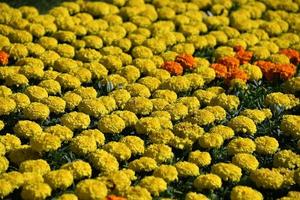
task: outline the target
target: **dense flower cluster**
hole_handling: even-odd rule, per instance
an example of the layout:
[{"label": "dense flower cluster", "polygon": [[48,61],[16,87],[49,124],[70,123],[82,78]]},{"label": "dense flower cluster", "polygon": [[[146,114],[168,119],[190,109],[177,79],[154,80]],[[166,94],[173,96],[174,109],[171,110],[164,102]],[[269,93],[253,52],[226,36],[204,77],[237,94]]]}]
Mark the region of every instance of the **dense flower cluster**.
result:
[{"label": "dense flower cluster", "polygon": [[[63,2],[42,15],[34,6],[11,7],[5,3],[0,4],[0,199],[42,200],[51,198],[61,200],[135,200],[172,199],[201,200],[224,198],[235,200],[262,200],[266,194],[281,195],[285,189],[285,196],[280,199],[300,199],[299,192],[295,191],[300,186],[300,118],[296,112],[299,107],[300,78],[296,75],[300,62],[300,1],[265,0],[261,1],[235,0],[125,0],[89,1],[77,0]],[[260,101],[260,106],[245,105],[245,98],[239,95],[253,92],[245,89],[251,84],[258,85],[266,81],[286,81],[265,95],[261,94],[248,101]]]}]

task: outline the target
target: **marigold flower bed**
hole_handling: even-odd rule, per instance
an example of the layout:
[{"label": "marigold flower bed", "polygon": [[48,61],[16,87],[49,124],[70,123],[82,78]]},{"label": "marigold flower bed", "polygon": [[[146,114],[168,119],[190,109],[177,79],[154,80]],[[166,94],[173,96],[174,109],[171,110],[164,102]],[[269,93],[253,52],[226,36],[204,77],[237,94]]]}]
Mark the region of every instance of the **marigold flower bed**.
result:
[{"label": "marigold flower bed", "polygon": [[119,0],[91,1],[78,0],[62,2],[42,14],[36,7],[28,5],[13,7],[6,3],[0,4],[0,199],[11,200],[21,199],[28,200],[145,200],[158,199],[199,200],[214,199],[251,200],[300,199],[300,79],[299,75],[300,57],[300,0],[260,0]]}]

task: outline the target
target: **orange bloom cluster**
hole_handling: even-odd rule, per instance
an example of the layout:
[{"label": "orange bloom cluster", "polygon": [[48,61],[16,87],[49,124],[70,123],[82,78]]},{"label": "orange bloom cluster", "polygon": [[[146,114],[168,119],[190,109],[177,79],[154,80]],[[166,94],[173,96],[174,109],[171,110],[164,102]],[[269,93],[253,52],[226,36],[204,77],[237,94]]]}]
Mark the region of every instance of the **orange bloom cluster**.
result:
[{"label": "orange bloom cluster", "polygon": [[175,62],[176,62],[180,64],[181,64],[184,69],[189,69],[191,70],[195,68],[196,66],[196,62],[193,56],[192,55],[184,54],[180,54],[182,55],[178,55],[175,60]]},{"label": "orange bloom cluster", "polygon": [[113,195],[110,195],[106,197],[106,200],[126,200],[126,198],[121,197]]},{"label": "orange bloom cluster", "polygon": [[246,81],[248,80],[248,76],[247,75],[243,70],[239,68],[240,64],[240,60],[238,59],[239,58],[226,56],[218,60],[218,62],[211,65],[211,67],[215,70],[216,74],[217,77],[227,79],[225,80],[240,79]]},{"label": "orange bloom cluster", "polygon": [[9,54],[5,53],[7,52],[1,51],[0,52],[0,65],[7,65],[8,64]]},{"label": "orange bloom cluster", "polygon": [[290,60],[290,62],[294,64],[295,65],[296,65],[300,64],[300,53],[298,51],[291,49],[284,49],[280,51],[280,53],[286,55]]},{"label": "orange bloom cluster", "polygon": [[178,63],[173,61],[168,61],[164,63],[162,67],[163,68],[169,72],[173,75],[182,75],[183,71],[183,67]]},{"label": "orange bloom cluster", "polygon": [[251,60],[253,56],[253,52],[249,51],[247,51],[241,46],[235,46],[234,49],[235,53],[236,51],[235,57],[239,60],[241,64],[249,63]]},{"label": "orange bloom cluster", "polygon": [[162,68],[168,71],[173,75],[182,75],[184,70],[191,70],[195,68],[196,68],[196,61],[192,55],[185,54],[181,54],[181,55],[176,56],[175,61],[169,61],[165,62],[162,66]]},{"label": "orange bloom cluster", "polygon": [[293,77],[296,72],[296,66],[293,64],[277,64],[267,61],[258,61],[253,64],[257,65],[261,69],[263,74],[268,81],[273,81],[271,80],[282,78],[280,79],[286,80],[292,77]]}]

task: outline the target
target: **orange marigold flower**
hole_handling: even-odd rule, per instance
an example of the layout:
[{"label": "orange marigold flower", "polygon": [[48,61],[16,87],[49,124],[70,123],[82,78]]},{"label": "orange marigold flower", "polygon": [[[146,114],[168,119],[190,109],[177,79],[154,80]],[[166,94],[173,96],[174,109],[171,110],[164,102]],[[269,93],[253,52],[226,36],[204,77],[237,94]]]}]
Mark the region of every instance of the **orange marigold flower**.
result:
[{"label": "orange marigold flower", "polygon": [[126,200],[126,198],[121,197],[113,195],[110,195],[106,197],[106,200]]},{"label": "orange marigold flower", "polygon": [[173,61],[168,61],[164,63],[162,67],[163,68],[168,71],[173,75],[182,75],[183,71],[183,67],[178,63]]},{"label": "orange marigold flower", "polygon": [[245,51],[245,49],[240,45],[236,45],[238,46],[234,46],[234,51],[236,52],[241,51]]},{"label": "orange marigold flower", "polygon": [[0,52],[0,65],[7,65],[8,64],[9,54],[5,53],[7,52],[1,51]]},{"label": "orange marigold flower", "polygon": [[285,55],[291,60],[289,61],[295,65],[298,65],[300,62],[300,53],[298,51],[291,49],[284,49],[280,51],[280,53]]},{"label": "orange marigold flower", "polygon": [[239,79],[245,81],[247,81],[249,77],[248,76],[246,72],[238,68],[236,68],[230,72],[228,79],[232,80],[233,79]]},{"label": "orange marigold flower", "polygon": [[235,55],[236,58],[239,59],[240,63],[243,64],[247,63],[252,59],[253,55],[254,54],[250,51],[240,50],[241,51],[237,51]]},{"label": "orange marigold flower", "polygon": [[275,76],[274,71],[276,67],[277,66],[273,63],[268,61],[258,61],[253,64],[256,65],[261,69],[261,70],[263,74],[268,81],[273,81],[271,80],[275,78]]},{"label": "orange marigold flower", "polygon": [[239,59],[238,59],[234,57],[233,57],[226,56],[218,60],[218,63],[225,65],[228,69],[230,71],[234,69],[239,67],[240,63]]},{"label": "orange marigold flower", "polygon": [[226,66],[218,63],[215,63],[211,65],[211,69],[212,67],[215,71],[217,77],[222,78],[226,78],[227,76],[228,71]]},{"label": "orange marigold flower", "polygon": [[193,56],[188,54],[182,54],[177,56],[176,57],[175,62],[177,62],[182,65],[184,69],[194,69],[196,66],[196,62]]},{"label": "orange marigold flower", "polygon": [[279,74],[280,78],[284,80],[287,80],[294,76],[294,75],[296,72],[296,66],[293,64],[277,64],[276,66],[276,70]]}]

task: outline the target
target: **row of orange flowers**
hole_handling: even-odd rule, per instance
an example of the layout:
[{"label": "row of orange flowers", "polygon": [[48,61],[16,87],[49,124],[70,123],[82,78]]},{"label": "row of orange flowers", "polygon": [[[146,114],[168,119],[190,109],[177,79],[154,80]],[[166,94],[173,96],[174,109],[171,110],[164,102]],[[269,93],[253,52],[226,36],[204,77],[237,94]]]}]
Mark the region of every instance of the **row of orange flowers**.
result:
[{"label": "row of orange flowers", "polygon": [[[250,51],[246,51],[242,46],[237,46],[234,48],[235,56],[226,56],[218,59],[216,63],[211,64],[211,66],[215,71],[217,77],[225,79],[227,81],[234,79],[238,79],[242,80],[247,81],[249,78],[246,72],[240,68],[240,65],[250,63],[253,58],[253,53]],[[296,67],[300,62],[300,54],[298,51],[290,49],[285,49],[280,51],[280,53],[286,55],[290,60],[291,64],[281,64],[275,63],[268,61],[256,61],[251,64],[257,65],[261,70],[265,78],[269,81],[279,78],[285,80],[293,77],[296,72]],[[182,75],[185,70],[193,70],[196,66],[196,62],[192,55],[183,54],[176,57],[175,61],[168,61],[164,63],[162,67],[168,71],[173,75]]]}]

